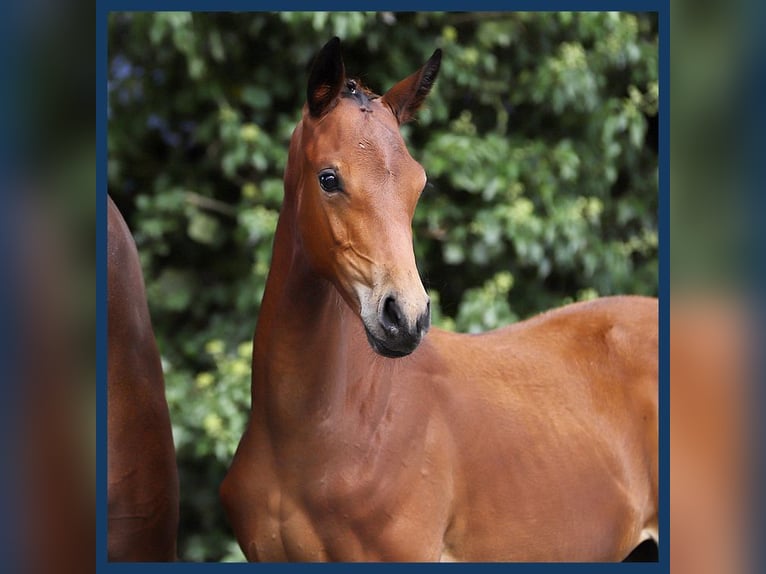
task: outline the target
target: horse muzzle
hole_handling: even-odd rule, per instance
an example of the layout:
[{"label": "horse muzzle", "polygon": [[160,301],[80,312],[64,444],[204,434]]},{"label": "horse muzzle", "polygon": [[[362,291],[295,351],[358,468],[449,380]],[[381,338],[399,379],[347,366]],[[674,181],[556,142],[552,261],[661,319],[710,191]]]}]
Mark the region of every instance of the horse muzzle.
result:
[{"label": "horse muzzle", "polygon": [[430,299],[427,299],[425,310],[418,315],[414,321],[408,319],[401,306],[394,295],[389,295],[383,300],[377,320],[377,324],[372,329],[365,324],[365,331],[369,342],[373,350],[384,357],[397,358],[408,355],[414,351],[420,343],[430,327]]}]

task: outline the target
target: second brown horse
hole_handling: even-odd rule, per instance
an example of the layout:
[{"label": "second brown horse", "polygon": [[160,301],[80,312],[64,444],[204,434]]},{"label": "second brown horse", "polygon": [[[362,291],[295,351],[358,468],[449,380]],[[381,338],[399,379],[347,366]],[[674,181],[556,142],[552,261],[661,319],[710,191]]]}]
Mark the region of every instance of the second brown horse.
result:
[{"label": "second brown horse", "polygon": [[148,562],[173,561],[176,557],[179,516],[179,480],[161,362],[151,322],[139,256],[128,226],[113,201],[108,196],[108,256],[107,260],[108,280],[108,410],[107,474],[108,480],[108,557],[110,561]]}]

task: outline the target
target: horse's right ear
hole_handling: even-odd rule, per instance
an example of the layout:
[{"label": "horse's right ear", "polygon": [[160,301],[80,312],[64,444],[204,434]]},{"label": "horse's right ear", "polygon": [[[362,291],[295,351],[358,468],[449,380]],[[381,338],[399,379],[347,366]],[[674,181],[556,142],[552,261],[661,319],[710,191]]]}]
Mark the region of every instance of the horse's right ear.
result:
[{"label": "horse's right ear", "polygon": [[386,92],[381,101],[389,106],[400,125],[410,120],[421,106],[431,89],[439,71],[442,53],[438,48],[425,64],[417,71],[399,82]]},{"label": "horse's right ear", "polygon": [[307,87],[307,100],[310,113],[313,117],[321,117],[338,95],[345,81],[345,70],[342,58],[339,37],[334,37],[325,44],[316,57],[313,63]]}]

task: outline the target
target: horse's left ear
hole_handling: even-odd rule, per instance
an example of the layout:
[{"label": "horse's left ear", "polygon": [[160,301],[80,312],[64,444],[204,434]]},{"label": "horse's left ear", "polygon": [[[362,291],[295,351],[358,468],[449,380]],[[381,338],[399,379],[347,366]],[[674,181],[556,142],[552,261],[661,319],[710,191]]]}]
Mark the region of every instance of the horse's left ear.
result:
[{"label": "horse's left ear", "polygon": [[323,115],[338,95],[345,81],[345,69],[341,54],[340,41],[339,37],[334,37],[320,50],[313,63],[307,87],[307,100],[310,114],[315,117],[319,117]]},{"label": "horse's left ear", "polygon": [[396,84],[381,98],[382,102],[388,105],[396,117],[399,124],[403,124],[411,119],[422,104],[431,89],[439,71],[441,59],[441,50],[437,49],[425,64],[416,72]]}]

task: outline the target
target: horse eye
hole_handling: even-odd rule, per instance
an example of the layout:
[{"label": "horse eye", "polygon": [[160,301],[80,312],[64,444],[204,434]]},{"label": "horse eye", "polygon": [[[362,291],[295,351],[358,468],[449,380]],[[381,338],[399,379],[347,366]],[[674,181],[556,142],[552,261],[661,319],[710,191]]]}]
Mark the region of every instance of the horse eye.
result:
[{"label": "horse eye", "polygon": [[318,177],[320,185],[325,192],[331,193],[335,192],[340,191],[340,181],[337,175],[332,171],[325,171],[320,173]]}]

